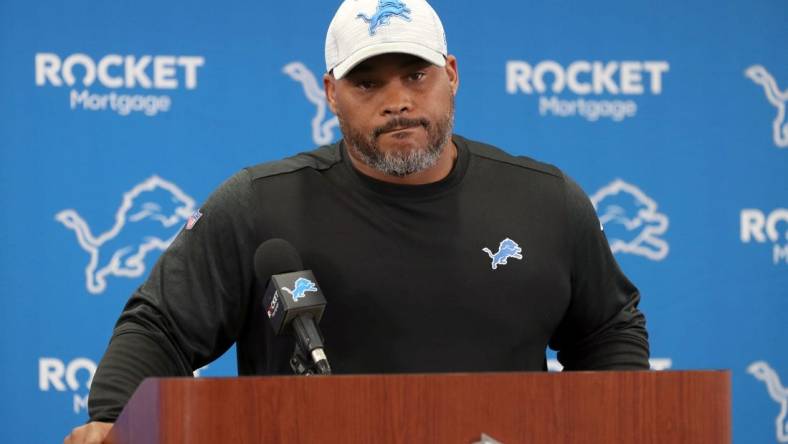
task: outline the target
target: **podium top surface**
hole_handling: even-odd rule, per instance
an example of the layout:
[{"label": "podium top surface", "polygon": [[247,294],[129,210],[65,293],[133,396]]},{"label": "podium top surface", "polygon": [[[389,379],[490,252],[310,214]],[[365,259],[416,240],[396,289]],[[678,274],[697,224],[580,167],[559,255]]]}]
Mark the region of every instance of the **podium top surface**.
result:
[{"label": "podium top surface", "polygon": [[223,378],[155,378],[144,381],[135,393],[113,429],[111,442],[390,442],[395,443],[428,442],[474,443],[484,433],[500,443],[521,442],[618,442],[725,443],[731,440],[730,372],[723,370],[705,371],[661,371],[601,372],[451,373],[317,376],[302,377],[290,376]]}]

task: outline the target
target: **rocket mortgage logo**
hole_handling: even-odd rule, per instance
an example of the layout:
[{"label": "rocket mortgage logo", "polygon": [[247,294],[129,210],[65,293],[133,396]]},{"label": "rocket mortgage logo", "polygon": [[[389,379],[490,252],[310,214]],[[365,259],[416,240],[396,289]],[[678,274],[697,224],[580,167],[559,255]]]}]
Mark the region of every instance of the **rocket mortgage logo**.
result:
[{"label": "rocket mortgage logo", "polygon": [[172,97],[162,92],[177,90],[193,90],[197,89],[200,69],[206,64],[203,56],[139,55],[108,54],[97,59],[83,53],[76,53],[65,56],[47,52],[34,54],[35,85],[42,88],[69,88],[67,104],[72,111],[110,111],[122,116],[140,114],[151,117],[170,111],[173,105]]},{"label": "rocket mortgage logo", "polygon": [[602,61],[578,60],[565,65],[552,60],[546,60],[533,63],[521,60],[508,60],[505,67],[506,91],[511,96],[538,96],[538,110],[540,116],[565,118],[579,117],[591,122],[606,121],[621,122],[637,115],[640,100],[646,96],[660,96],[663,91],[663,81],[670,68],[669,62],[662,60],[630,61]]}]

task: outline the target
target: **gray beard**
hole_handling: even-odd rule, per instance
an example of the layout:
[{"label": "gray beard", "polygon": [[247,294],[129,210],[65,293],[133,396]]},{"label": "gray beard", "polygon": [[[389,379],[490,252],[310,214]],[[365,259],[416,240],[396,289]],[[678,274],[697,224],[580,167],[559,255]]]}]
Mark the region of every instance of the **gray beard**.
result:
[{"label": "gray beard", "polygon": [[[371,135],[364,135],[350,126],[341,116],[337,115],[347,146],[355,158],[370,167],[384,174],[397,177],[403,177],[429,169],[436,164],[451,137],[454,115],[454,100],[452,95],[450,107],[445,117],[433,124],[426,119],[395,118],[382,127],[375,128]],[[406,127],[422,125],[427,132],[428,138],[427,146],[421,147],[406,151],[382,152],[378,144],[378,137],[384,132],[397,127]]]}]

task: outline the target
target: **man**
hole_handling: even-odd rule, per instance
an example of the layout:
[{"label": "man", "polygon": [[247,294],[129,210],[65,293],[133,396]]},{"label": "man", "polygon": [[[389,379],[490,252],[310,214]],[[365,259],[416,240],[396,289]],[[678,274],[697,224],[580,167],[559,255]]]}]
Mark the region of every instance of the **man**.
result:
[{"label": "man", "polygon": [[285,238],[299,250],[306,268],[312,269],[329,301],[321,326],[335,373],[545,370],[545,347],[551,345],[566,369],[647,369],[648,345],[644,316],[637,310],[639,293],[622,274],[612,256],[591,203],[575,183],[554,167],[507,154],[493,147],[452,135],[454,100],[459,84],[457,59],[447,53],[441,20],[424,0],[388,1],[344,1],[330,25],[326,41],[327,74],[323,78],[328,104],[339,119],[344,141],[290,158],[245,169],[224,183],[206,202],[197,221],[187,226],[153,269],[147,282],[132,296],[119,319],[110,344],[94,378],[90,396],[91,424],[75,429],[65,442],[99,442],[138,384],[147,376],[187,376],[237,343],[239,374],[288,374],[294,339],[274,335],[264,316],[260,290],[266,284],[255,279],[252,262],[256,246],[270,238]]}]

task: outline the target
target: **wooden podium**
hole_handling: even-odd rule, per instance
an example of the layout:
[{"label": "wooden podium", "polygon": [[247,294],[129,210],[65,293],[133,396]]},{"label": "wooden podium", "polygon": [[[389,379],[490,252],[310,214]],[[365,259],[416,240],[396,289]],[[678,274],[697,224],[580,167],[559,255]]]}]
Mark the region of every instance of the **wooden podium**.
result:
[{"label": "wooden podium", "polygon": [[217,378],[213,379],[167,378],[145,380],[134,394],[111,431],[107,443],[439,443],[468,444],[482,442],[482,433],[491,438],[484,443],[729,443],[731,439],[731,388],[729,371],[490,373]]}]

